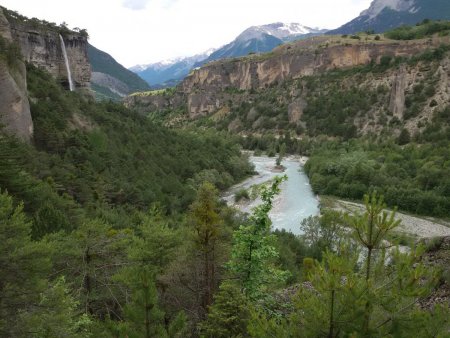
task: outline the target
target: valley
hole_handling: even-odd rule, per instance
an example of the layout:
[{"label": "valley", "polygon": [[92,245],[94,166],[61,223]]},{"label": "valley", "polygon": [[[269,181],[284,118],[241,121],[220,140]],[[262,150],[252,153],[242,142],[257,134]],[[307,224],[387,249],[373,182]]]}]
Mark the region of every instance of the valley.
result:
[{"label": "valley", "polygon": [[[126,68],[119,61],[124,55],[143,52],[155,31],[144,31],[150,16],[155,20],[182,9],[190,23],[173,19],[157,33],[170,36],[172,28],[182,36],[197,24],[195,14],[207,22],[214,13],[202,7],[193,10],[182,0],[165,4],[128,1],[101,9],[123,30],[115,35],[90,17],[90,11],[75,15],[82,5],[63,15],[86,19],[90,31],[24,15],[0,6],[0,252],[0,337],[141,338],[182,338],[447,337],[450,329],[450,20],[446,0],[373,0],[365,11],[340,27],[329,30],[290,21],[236,26],[234,40],[204,53]],[[125,46],[138,33],[140,43],[117,58],[93,46]],[[152,50],[158,56],[161,48],[177,51],[177,41],[166,41]],[[243,15],[252,18],[255,9],[242,6]],[[238,16],[227,23],[228,30],[240,20]],[[215,32],[215,23],[201,28]],[[48,13],[59,13],[56,4]]]}]

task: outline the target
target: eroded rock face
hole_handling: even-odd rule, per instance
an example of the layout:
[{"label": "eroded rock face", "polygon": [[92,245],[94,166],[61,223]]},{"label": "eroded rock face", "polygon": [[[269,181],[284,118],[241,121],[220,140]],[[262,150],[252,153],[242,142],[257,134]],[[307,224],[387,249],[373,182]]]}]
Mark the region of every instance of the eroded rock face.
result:
[{"label": "eroded rock face", "polygon": [[[25,64],[21,60],[17,60],[13,65],[8,65],[6,61],[0,60],[0,122],[4,126],[6,131],[15,135],[24,141],[29,142],[33,133],[33,125],[27,93],[26,72]],[[0,7],[0,36],[9,42],[13,41],[9,24]]]},{"label": "eroded rock face", "polygon": [[[45,69],[57,79],[68,85],[67,71],[62,48],[58,32],[34,27],[27,23],[14,20],[11,23],[11,33],[14,40],[19,44],[24,60],[31,63],[36,66]],[[76,88],[88,88],[90,84],[91,73],[91,69],[87,54],[87,39],[79,34],[67,34],[63,36],[72,77]]]},{"label": "eroded rock face", "polygon": [[301,98],[299,98],[295,100],[288,106],[288,114],[289,122],[294,123],[298,123],[303,114],[303,112],[307,106],[307,104],[305,100]]},{"label": "eroded rock face", "polygon": [[[25,61],[46,70],[69,89],[68,73],[65,63],[59,32],[43,25],[5,15],[4,11],[0,7],[0,36],[11,43],[17,44],[22,55],[21,59],[14,60],[13,64],[9,64],[4,61],[0,61],[0,121],[7,131],[26,141],[30,141],[33,133],[33,125],[28,98]],[[76,89],[90,89],[91,69],[87,54],[87,39],[82,35],[75,33],[68,33],[63,36],[73,81]]]},{"label": "eroded rock face", "polygon": [[181,85],[183,92],[188,93],[201,90],[221,89],[229,87],[245,90],[263,88],[279,82],[338,68],[352,67],[380,61],[381,57],[386,55],[393,56],[413,55],[434,44],[438,46],[440,42],[428,41],[414,41],[407,44],[403,43],[351,44],[326,46],[326,40],[316,38],[317,42],[311,41],[301,41],[292,46],[283,46],[265,58],[261,57],[247,58],[221,61],[210,64],[196,70],[183,81]]},{"label": "eroded rock face", "polygon": [[402,118],[405,108],[405,91],[407,87],[407,76],[405,67],[401,67],[401,68],[396,75],[392,82],[392,85],[390,98],[389,109],[391,113],[399,118]]},{"label": "eroded rock face", "polygon": [[31,118],[29,102],[27,97],[25,64],[20,63],[14,71],[10,72],[9,68],[4,62],[0,61],[0,101],[1,105],[0,112],[0,121],[5,127],[6,131],[15,135],[24,141],[29,142],[33,133],[33,123]]},{"label": "eroded rock face", "polygon": [[[236,59],[213,62],[193,71],[178,87],[178,92],[183,94],[190,118],[194,118],[198,116],[212,114],[227,104],[227,100],[231,98],[229,93],[256,90],[276,85],[291,80],[334,69],[347,68],[363,65],[373,62],[378,64],[383,56],[411,56],[421,53],[426,49],[438,47],[441,43],[450,43],[439,38],[401,42],[390,41],[341,43],[336,38],[324,37],[315,37],[311,39],[299,41],[292,44],[280,46],[271,53]],[[391,112],[400,118],[405,110],[405,96],[404,92],[411,77],[400,70],[395,76],[389,106]],[[291,103],[289,107],[289,116],[290,122],[297,122],[306,106],[298,100]],[[240,93],[231,97],[236,100]],[[151,101],[158,101],[154,96]]]}]

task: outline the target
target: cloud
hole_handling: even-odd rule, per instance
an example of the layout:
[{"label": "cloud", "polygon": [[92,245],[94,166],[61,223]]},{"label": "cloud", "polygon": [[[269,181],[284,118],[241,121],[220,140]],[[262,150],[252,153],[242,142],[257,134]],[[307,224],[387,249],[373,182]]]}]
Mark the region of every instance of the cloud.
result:
[{"label": "cloud", "polygon": [[123,6],[130,9],[135,10],[141,10],[145,9],[150,0],[124,0],[123,2]]}]

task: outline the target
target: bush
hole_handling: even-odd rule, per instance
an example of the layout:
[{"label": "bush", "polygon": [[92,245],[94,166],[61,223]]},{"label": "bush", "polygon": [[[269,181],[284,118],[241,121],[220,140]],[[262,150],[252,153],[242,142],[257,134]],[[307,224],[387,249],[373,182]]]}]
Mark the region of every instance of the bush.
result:
[{"label": "bush", "polygon": [[250,198],[248,191],[246,189],[242,189],[237,192],[236,193],[234,199],[236,203],[242,200],[243,199],[249,200]]}]

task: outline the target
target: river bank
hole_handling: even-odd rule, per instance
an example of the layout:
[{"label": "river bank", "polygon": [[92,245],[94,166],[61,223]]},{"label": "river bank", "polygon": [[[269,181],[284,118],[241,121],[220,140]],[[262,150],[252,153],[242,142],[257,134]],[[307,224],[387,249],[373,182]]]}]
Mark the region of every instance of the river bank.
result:
[{"label": "river bank", "polygon": [[242,199],[238,202],[235,201],[236,193],[245,189],[251,196],[252,189],[270,181],[276,176],[286,175],[289,179],[281,184],[281,193],[274,199],[273,208],[269,214],[273,224],[273,229],[284,229],[295,234],[300,234],[300,222],[305,218],[319,213],[319,201],[313,193],[307,177],[302,168],[307,159],[305,156],[289,156],[283,159],[282,164],[284,171],[276,167],[276,158],[272,158],[265,156],[252,156],[251,153],[250,160],[255,166],[255,171],[259,173],[251,177],[229,189],[222,197],[228,204],[243,212],[250,213],[252,209],[262,201],[258,198]]},{"label": "river bank", "polygon": [[[411,235],[417,238],[429,238],[450,236],[450,224],[442,220],[430,219],[407,214],[401,212],[397,212],[394,219],[400,220],[402,224],[395,230],[401,233]],[[326,207],[331,209],[351,213],[364,211],[364,204],[342,200],[332,197],[327,196],[321,198],[326,200]],[[390,212],[390,209],[385,211]]]}]

